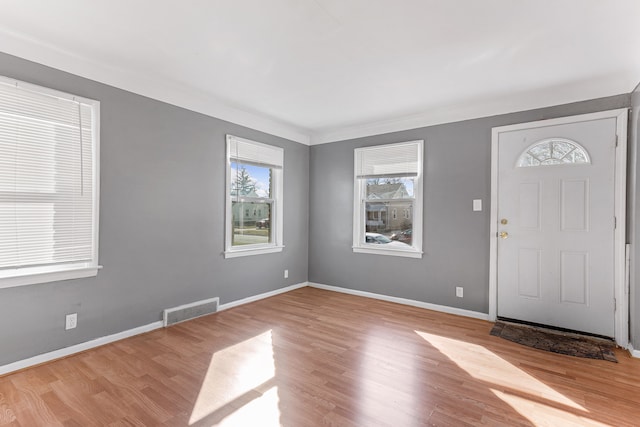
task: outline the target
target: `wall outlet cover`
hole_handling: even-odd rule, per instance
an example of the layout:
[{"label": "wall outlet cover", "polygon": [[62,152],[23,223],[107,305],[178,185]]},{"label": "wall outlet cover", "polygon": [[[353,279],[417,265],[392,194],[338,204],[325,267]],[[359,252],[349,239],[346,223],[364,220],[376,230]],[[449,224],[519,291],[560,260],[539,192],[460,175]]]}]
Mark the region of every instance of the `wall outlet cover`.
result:
[{"label": "wall outlet cover", "polygon": [[77,313],[74,313],[66,315],[65,322],[65,330],[68,330],[73,329],[77,327]]}]

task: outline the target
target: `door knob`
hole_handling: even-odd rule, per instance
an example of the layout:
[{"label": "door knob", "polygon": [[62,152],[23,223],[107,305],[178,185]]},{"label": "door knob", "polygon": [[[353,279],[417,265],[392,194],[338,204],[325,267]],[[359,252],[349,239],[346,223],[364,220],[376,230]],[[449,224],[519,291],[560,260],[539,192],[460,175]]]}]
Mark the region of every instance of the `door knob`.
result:
[{"label": "door knob", "polygon": [[508,237],[508,232],[504,231],[503,231],[499,233],[499,237],[503,239],[507,239]]}]

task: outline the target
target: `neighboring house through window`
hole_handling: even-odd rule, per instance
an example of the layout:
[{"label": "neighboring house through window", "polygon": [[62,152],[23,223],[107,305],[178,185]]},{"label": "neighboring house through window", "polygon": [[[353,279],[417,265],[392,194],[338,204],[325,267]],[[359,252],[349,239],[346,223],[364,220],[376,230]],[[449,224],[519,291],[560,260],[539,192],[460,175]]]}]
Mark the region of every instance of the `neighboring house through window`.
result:
[{"label": "neighboring house through window", "polygon": [[[422,257],[422,224],[423,140],[361,148],[354,150],[355,171],[354,188],[353,248],[354,252],[383,254],[418,258]],[[398,214],[398,209],[403,211],[402,218]]]},{"label": "neighboring house through window", "polygon": [[282,205],[284,150],[281,148],[233,136],[227,134],[227,156],[226,226],[225,258],[282,251],[283,209]]},{"label": "neighboring house through window", "polygon": [[99,102],[2,77],[0,81],[0,288],[95,276],[98,268],[99,146]]}]

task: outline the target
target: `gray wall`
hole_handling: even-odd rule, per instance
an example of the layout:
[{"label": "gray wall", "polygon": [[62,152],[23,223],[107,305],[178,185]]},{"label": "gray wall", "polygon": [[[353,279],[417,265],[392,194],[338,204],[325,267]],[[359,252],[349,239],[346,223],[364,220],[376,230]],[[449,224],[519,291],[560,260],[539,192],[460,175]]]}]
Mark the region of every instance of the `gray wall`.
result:
[{"label": "gray wall", "polygon": [[[311,147],[310,181],[311,185],[310,200],[309,281],[465,309],[488,314],[489,272],[489,241],[491,145],[491,131],[492,127],[585,113],[628,107],[631,99],[628,94],[583,102],[380,135],[321,145]],[[357,253],[352,253],[353,179],[353,149],[359,147],[414,140],[425,140],[423,259],[414,259]],[[472,212],[472,199],[482,199],[484,211]],[[455,298],[455,286],[464,286],[464,298]]]},{"label": "gray wall", "polygon": [[[491,128],[514,123],[634,106],[630,152],[630,171],[640,159],[637,153],[640,94],[624,95],[537,110],[429,127],[310,147],[212,118],[0,53],[0,74],[101,101],[101,171],[100,262],[104,267],[97,277],[4,289],[0,289],[0,365],[158,321],[164,308],[219,295],[222,304],[301,282],[309,281],[483,312],[488,312],[489,214]],[[425,139],[424,256],[421,260],[352,253],[351,249],[353,197],[353,148],[416,139]],[[226,132],[285,148],[285,250],[281,253],[224,260],[224,162]],[[632,334],[635,347],[640,349],[640,280],[632,280]],[[78,329],[64,332],[64,314],[78,311]],[[635,224],[638,218],[634,202],[630,204],[630,240],[637,241]],[[484,212],[471,212],[471,201],[477,197],[484,201]],[[635,172],[630,178],[630,200],[636,200]],[[465,287],[465,298],[454,298],[454,286]],[[640,257],[633,256],[632,268],[640,262]],[[283,269],[289,269],[289,279],[283,279]]]},{"label": "gray wall", "polygon": [[[164,308],[217,296],[225,303],[306,281],[308,260],[308,181],[309,147],[156,101],[0,53],[0,75],[10,77],[101,101],[101,147],[100,262],[104,267],[95,278],[66,281],[4,289],[0,289],[0,365],[158,321]],[[223,259],[224,237],[225,137],[227,133],[282,147],[285,151],[284,193],[285,203],[284,251],[280,253],[229,259]],[[71,312],[78,312],[78,329],[64,332],[64,316]],[[289,279],[283,279],[283,269],[289,269]]]},{"label": "gray wall", "polygon": [[631,243],[630,264],[630,336],[632,345],[635,349],[640,350],[640,253],[636,246],[640,240],[640,226],[640,210],[637,205],[640,200],[640,186],[638,182],[638,175],[637,170],[640,163],[640,153],[638,149],[640,142],[640,84],[631,95],[631,112],[629,124],[629,178],[628,203],[629,243]]}]

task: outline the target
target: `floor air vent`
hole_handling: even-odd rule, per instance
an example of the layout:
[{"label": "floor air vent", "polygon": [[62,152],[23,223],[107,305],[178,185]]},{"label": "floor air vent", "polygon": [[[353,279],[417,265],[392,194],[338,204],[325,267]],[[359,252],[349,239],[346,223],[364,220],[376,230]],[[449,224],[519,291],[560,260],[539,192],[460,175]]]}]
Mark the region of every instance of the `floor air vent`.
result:
[{"label": "floor air vent", "polygon": [[199,301],[164,310],[163,315],[163,321],[165,327],[188,320],[217,312],[219,303],[219,297]]}]

